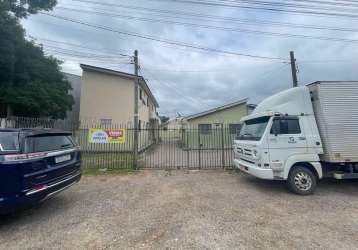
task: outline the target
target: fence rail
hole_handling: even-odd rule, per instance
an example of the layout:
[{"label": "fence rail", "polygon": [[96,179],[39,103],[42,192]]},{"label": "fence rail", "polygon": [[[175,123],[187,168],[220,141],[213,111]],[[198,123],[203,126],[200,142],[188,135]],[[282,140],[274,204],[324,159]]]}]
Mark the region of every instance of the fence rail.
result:
[{"label": "fence rail", "polygon": [[[181,168],[194,169],[231,168],[233,156],[232,145],[236,135],[227,124],[221,124],[209,130],[202,131],[196,126],[184,126],[173,129],[147,126],[138,130],[138,158],[135,159],[134,138],[135,129],[132,123],[120,124],[101,124],[95,120],[84,120],[74,123],[70,121],[32,118],[12,117],[4,119],[0,119],[0,128],[50,128],[66,130],[72,132],[73,136],[80,146],[82,151],[82,162],[83,168],[90,169],[125,169],[132,168],[137,165],[140,168],[177,169]],[[120,133],[122,140],[101,142],[93,141],[93,131],[103,131],[106,133]]]}]

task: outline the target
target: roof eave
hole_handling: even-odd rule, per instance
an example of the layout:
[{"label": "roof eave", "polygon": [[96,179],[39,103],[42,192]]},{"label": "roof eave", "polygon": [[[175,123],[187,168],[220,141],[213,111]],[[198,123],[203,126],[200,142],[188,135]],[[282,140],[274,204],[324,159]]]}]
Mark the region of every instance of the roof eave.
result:
[{"label": "roof eave", "polygon": [[[102,68],[85,64],[80,64],[80,68],[81,66],[82,70],[86,70],[91,71],[114,75],[134,80],[136,76],[134,74],[124,73],[126,72],[121,72],[109,69]],[[139,76],[140,80],[139,79],[139,84],[144,88],[147,93],[151,98],[154,104],[158,109],[159,107],[159,105],[156,99],[152,93],[145,80],[142,76]]]},{"label": "roof eave", "polygon": [[184,118],[188,121],[214,113],[220,111],[224,110],[240,105],[247,103],[248,99],[249,98],[246,98],[239,101],[229,104],[224,105],[216,108],[199,113],[198,114],[190,115]]}]

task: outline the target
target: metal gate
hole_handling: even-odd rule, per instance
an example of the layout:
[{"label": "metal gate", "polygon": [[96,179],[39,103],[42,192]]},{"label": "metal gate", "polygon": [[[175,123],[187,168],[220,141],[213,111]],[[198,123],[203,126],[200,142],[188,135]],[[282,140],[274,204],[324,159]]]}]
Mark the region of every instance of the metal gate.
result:
[{"label": "metal gate", "polygon": [[233,141],[235,137],[235,133],[231,134],[228,126],[221,124],[219,126],[203,131],[196,127],[176,128],[159,128],[154,131],[150,129],[139,131],[139,141],[143,141],[148,134],[155,134],[154,140],[148,145],[139,151],[138,162],[138,167],[141,168],[178,169],[182,168],[191,169],[203,169],[226,168],[231,168],[233,155],[232,148]]},{"label": "metal gate", "polygon": [[[0,127],[9,128],[31,128],[35,127],[52,128],[58,128],[72,131],[73,135],[81,148],[82,154],[82,166],[86,169],[129,169],[134,168],[183,169],[198,169],[231,168],[233,156],[232,145],[236,135],[237,131],[228,125],[224,124],[206,124],[205,129],[199,129],[199,125],[187,126],[189,125],[181,125],[175,128],[154,126],[150,124],[137,130],[134,128],[133,124],[101,124],[96,120],[84,120],[73,122],[73,121],[32,118],[13,117],[5,119],[0,119]],[[89,139],[89,134],[92,129],[97,129],[105,131],[122,130],[124,140],[120,143],[92,143]],[[135,133],[138,133],[138,142],[135,143]]]}]

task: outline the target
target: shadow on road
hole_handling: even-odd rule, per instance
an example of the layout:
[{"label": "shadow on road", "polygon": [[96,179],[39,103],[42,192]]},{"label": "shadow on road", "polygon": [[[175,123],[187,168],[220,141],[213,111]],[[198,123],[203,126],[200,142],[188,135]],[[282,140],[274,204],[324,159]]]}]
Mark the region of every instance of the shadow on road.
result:
[{"label": "shadow on road", "polygon": [[9,226],[16,223],[20,221],[22,222],[26,221],[27,222],[31,221],[42,220],[56,214],[60,210],[65,208],[65,202],[66,202],[64,198],[60,196],[56,196],[45,201],[26,208],[20,209],[9,214],[4,215],[0,215],[0,231],[5,226]]},{"label": "shadow on road", "polygon": [[[356,196],[358,189],[358,179],[344,180],[338,180],[330,178],[319,180],[316,192],[313,194],[318,195],[333,193],[340,193],[343,195],[352,195]],[[291,193],[286,186],[286,182],[277,180],[266,180],[253,177],[244,173],[237,173],[241,175],[240,181],[241,181],[255,189],[263,192],[278,193],[276,194],[283,193]]]}]

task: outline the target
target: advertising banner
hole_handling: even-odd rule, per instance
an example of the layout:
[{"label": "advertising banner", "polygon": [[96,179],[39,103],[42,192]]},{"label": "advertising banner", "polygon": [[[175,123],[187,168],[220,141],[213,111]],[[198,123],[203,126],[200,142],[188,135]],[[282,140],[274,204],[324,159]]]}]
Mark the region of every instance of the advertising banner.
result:
[{"label": "advertising banner", "polygon": [[125,129],[100,129],[93,128],[89,129],[89,141],[90,143],[107,144],[113,144],[124,143],[125,141]]}]

